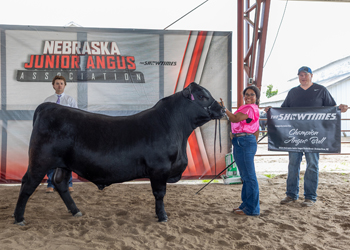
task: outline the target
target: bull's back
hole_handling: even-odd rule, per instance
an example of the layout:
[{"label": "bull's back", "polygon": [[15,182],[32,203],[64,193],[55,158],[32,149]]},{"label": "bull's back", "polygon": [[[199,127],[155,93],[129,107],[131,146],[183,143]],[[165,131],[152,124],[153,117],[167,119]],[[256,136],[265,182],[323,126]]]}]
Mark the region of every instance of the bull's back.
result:
[{"label": "bull's back", "polygon": [[67,130],[78,129],[77,134],[85,134],[85,136],[78,136],[83,138],[98,137],[108,135],[109,138],[115,137],[122,138],[132,138],[132,133],[139,137],[148,133],[167,133],[167,131],[172,129],[165,126],[157,120],[156,112],[152,112],[154,109],[150,109],[131,116],[110,116],[88,112],[74,108],[64,106],[53,103],[44,103],[39,105],[34,114],[33,123],[34,129],[56,129],[60,131]]}]

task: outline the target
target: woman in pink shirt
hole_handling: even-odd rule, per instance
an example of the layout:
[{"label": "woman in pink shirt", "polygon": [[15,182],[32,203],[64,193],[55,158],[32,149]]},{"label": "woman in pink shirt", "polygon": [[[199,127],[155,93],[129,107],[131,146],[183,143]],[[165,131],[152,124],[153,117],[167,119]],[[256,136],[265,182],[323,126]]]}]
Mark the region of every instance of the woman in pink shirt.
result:
[{"label": "woman in pink shirt", "polygon": [[[244,89],[243,93],[245,104],[241,106],[232,114],[229,110],[225,109],[226,114],[231,122],[231,128],[233,136],[232,142],[233,146],[233,155],[240,173],[243,184],[241,195],[242,202],[240,206],[233,209],[234,213],[242,215],[250,215],[255,216],[260,214],[259,195],[259,187],[255,171],[254,158],[257,148],[257,140],[259,132],[259,111],[258,107],[260,96],[260,90],[255,86],[249,86]],[[221,105],[224,106],[222,99],[221,100]]]}]

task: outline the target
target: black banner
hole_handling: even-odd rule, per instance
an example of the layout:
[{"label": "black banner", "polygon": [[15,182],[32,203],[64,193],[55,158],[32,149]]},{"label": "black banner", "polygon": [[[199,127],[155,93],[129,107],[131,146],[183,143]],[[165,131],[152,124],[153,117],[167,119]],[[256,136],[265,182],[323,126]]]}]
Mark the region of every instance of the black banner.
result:
[{"label": "black banner", "polygon": [[341,117],[340,110],[336,107],[305,107],[301,108],[270,108],[269,112],[267,112],[268,130],[268,150],[275,151],[309,152],[332,153],[340,153],[341,149],[340,143],[341,129]]}]

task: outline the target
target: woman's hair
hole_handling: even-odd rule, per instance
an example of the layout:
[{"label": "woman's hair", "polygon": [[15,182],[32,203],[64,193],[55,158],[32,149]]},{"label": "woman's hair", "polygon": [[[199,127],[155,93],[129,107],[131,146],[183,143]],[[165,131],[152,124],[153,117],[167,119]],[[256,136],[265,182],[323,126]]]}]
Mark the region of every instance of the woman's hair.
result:
[{"label": "woman's hair", "polygon": [[243,96],[244,96],[247,90],[250,89],[254,91],[256,96],[256,105],[259,105],[260,99],[260,90],[254,85],[253,85],[246,87],[243,91]]},{"label": "woman's hair", "polygon": [[53,78],[52,83],[53,86],[55,82],[57,80],[63,80],[66,86],[66,79],[62,76],[57,75]]}]

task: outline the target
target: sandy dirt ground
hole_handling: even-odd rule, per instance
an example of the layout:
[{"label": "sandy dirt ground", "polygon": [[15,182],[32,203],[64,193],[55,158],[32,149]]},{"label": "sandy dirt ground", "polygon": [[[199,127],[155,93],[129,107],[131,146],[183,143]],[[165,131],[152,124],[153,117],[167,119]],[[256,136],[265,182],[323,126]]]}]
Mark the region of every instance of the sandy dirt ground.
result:
[{"label": "sandy dirt ground", "polygon": [[[28,202],[25,214],[26,226],[14,225],[13,213],[19,192],[20,186],[0,186],[0,249],[4,250],[55,249],[53,250],[102,249],[142,250],[147,249],[292,249],[325,249],[350,249],[350,177],[349,156],[322,156],[320,160],[320,175],[318,193],[318,200],[313,207],[301,207],[302,199],[288,205],[280,205],[280,200],[284,198],[287,166],[287,156],[269,157],[256,157],[256,168],[259,176],[261,215],[256,217],[235,215],[231,210],[240,204],[241,184],[225,185],[219,180],[210,184],[198,194],[194,194],[206,183],[201,181],[181,181],[180,183],[168,185],[165,206],[169,219],[165,224],[157,222],[154,209],[155,203],[149,182],[143,182],[111,185],[100,192],[92,183],[75,183],[72,196],[84,216],[76,218],[69,213],[57,193],[49,194],[45,193],[46,185],[39,186]],[[301,173],[300,193],[303,198],[303,172]],[[263,150],[259,148],[258,155]]]}]

